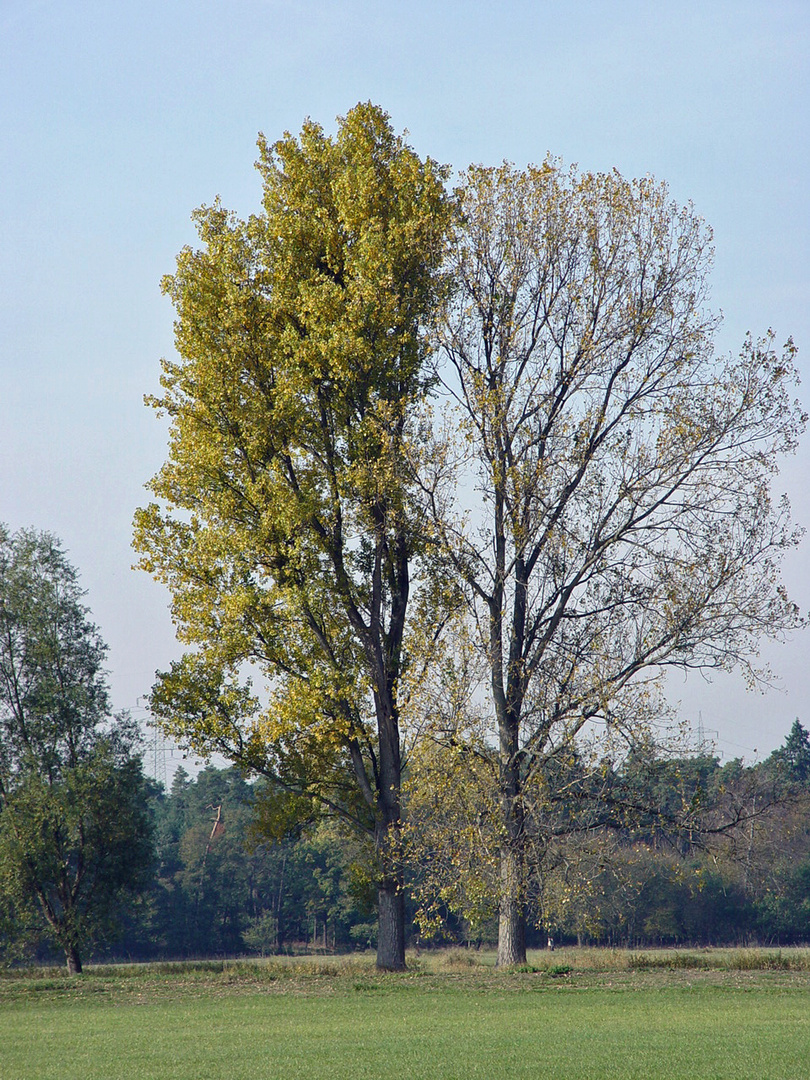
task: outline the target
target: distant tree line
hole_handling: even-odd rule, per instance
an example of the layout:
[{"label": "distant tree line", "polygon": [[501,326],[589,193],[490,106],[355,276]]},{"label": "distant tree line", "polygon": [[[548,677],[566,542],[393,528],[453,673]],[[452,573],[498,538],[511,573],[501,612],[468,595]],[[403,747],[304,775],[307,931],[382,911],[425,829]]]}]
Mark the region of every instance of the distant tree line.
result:
[{"label": "distant tree line", "polygon": [[[546,940],[624,946],[740,944],[755,941],[788,945],[810,941],[810,736],[797,719],[783,745],[762,764],[746,767],[738,759],[722,765],[712,754],[666,757],[643,750],[628,758],[614,779],[614,806],[602,805],[605,823],[583,834],[569,830],[545,864],[546,876],[530,900],[529,946],[546,945]],[[129,910],[113,954],[142,958],[342,951],[373,946],[376,941],[376,894],[372,848],[336,822],[318,821],[283,838],[269,836],[267,785],[245,783],[236,770],[208,767],[194,779],[179,768],[168,792],[152,783],[149,803],[156,853],[156,873],[149,888]],[[463,943],[493,945],[498,940],[497,893],[489,897],[489,916],[473,921],[446,904],[430,924],[420,921],[419,900],[431,867],[414,859],[409,864],[408,940],[413,945]],[[745,810],[732,825],[734,808]]]},{"label": "distant tree line", "polygon": [[[797,720],[784,745],[762,764],[750,767],[704,755],[627,761],[621,780],[659,810],[622,828],[606,824],[586,839],[571,832],[546,866],[555,865],[532,898],[528,945],[537,948],[548,941],[633,947],[762,943],[792,944],[810,941],[810,738]],[[376,895],[372,850],[337,823],[320,821],[283,838],[268,837],[263,784],[247,784],[234,769],[207,767],[194,778],[179,767],[167,792],[152,780],[144,781],[153,872],[144,890],[120,909],[117,931],[93,946],[92,957],[143,960],[316,952],[328,953],[373,947],[376,942]],[[491,897],[489,915],[469,918],[440,903],[428,921],[417,903],[427,876],[424,866],[409,866],[408,943],[423,947],[445,944],[495,945],[498,936],[497,897]],[[763,801],[763,809],[727,832],[721,844],[707,843],[708,821],[735,791]],[[686,803],[699,808],[705,832],[667,831]],[[25,955],[44,961],[52,955],[42,942]]]},{"label": "distant tree line", "polygon": [[810,941],[810,740],[797,719],[784,745],[761,764],[746,768],[738,759],[722,765],[710,754],[670,758],[631,756],[623,767],[625,786],[636,791],[635,820],[623,828],[603,827],[581,845],[585,852],[558,858],[557,881],[551,880],[547,902],[549,927],[570,940],[616,945],[737,944],[752,942],[791,944]]},{"label": "distant tree line", "polygon": [[375,898],[372,878],[363,870],[367,857],[354,840],[327,823],[296,835],[270,840],[262,835],[262,789],[248,784],[233,770],[207,767],[194,779],[181,768],[176,771],[169,792],[153,784],[150,803],[157,869],[150,887],[129,913],[124,933],[115,951],[139,957],[189,957],[249,953],[264,954],[308,950],[346,950],[359,943],[365,947],[375,936]]}]

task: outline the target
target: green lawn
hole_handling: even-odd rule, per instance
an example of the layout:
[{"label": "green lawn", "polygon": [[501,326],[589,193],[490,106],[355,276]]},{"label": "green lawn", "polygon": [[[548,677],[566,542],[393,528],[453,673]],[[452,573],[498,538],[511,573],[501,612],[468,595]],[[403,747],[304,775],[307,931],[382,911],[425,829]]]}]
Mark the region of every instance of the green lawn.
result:
[{"label": "green lawn", "polygon": [[805,975],[674,973],[576,974],[555,978],[545,974],[437,973],[397,976],[345,973],[329,978],[270,978],[264,983],[239,976],[181,979],[84,980],[79,988],[56,978],[0,997],[0,1077],[4,1080],[164,1080],[270,1080],[472,1078],[597,1078],[653,1080],[657,1078],[743,1078],[800,1080],[810,1074],[810,983]]}]

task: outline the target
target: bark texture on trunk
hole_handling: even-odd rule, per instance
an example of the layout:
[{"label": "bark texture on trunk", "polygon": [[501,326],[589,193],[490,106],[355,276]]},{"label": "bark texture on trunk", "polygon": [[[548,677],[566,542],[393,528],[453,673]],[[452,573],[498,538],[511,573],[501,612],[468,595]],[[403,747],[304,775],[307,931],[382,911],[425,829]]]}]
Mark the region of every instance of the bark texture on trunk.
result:
[{"label": "bark texture on trunk", "polygon": [[405,918],[404,895],[403,889],[397,881],[389,879],[381,883],[378,893],[379,912],[377,954],[376,966],[379,970],[398,971],[405,970],[405,936],[404,932]]},{"label": "bark texture on trunk", "polygon": [[82,965],[79,953],[75,947],[68,947],[65,951],[69,976],[70,975],[82,974]]},{"label": "bark texture on trunk", "polygon": [[[377,968],[381,970],[405,971],[405,925],[404,882],[400,830],[401,826],[400,801],[401,775],[401,757],[398,716],[393,685],[386,683],[386,694],[375,693],[379,740],[379,772],[375,834],[375,845],[379,863]],[[388,664],[389,671],[398,665]]]},{"label": "bark texture on trunk", "polygon": [[511,707],[501,711],[499,723],[499,745],[500,759],[499,772],[501,809],[504,835],[500,852],[500,884],[498,949],[496,962],[498,967],[512,967],[526,964],[525,875],[525,822],[520,769],[519,736],[519,703],[512,703]]},{"label": "bark texture on trunk", "polygon": [[526,964],[526,922],[522,899],[522,876],[520,872],[520,860],[513,849],[507,846],[501,852],[501,894],[499,912],[499,925],[497,963],[498,967],[512,967]]}]

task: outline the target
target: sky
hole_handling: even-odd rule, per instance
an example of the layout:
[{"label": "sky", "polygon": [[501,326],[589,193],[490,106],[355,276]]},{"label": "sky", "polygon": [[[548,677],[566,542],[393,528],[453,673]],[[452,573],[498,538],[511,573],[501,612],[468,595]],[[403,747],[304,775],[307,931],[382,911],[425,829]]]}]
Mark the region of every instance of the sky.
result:
[{"label": "sky", "polygon": [[[678,203],[690,201],[715,231],[712,305],[724,315],[718,351],[737,351],[747,331],[795,337],[810,406],[810,5],[797,2],[504,0],[498,5],[468,1],[146,0],[35,2],[0,0],[0,519],[10,527],[46,529],[60,537],[88,592],[87,601],[110,649],[108,661],[113,704],[139,715],[155,674],[178,655],[165,590],[132,567],[131,520],[166,452],[167,428],[142,401],[158,388],[160,358],[173,356],[173,310],[158,285],[183,245],[196,242],[190,211],[217,196],[242,217],[260,208],[255,138],[299,131],[307,115],[333,132],[336,118],[362,99],[380,104],[418,152],[460,169],[471,163],[538,163],[549,153],[581,168],[665,179]],[[760,759],[782,743],[795,717],[810,727],[809,629],[761,653],[781,679],[781,689],[751,694],[738,677],[671,679],[668,693],[684,721],[713,740],[722,758]],[[775,489],[789,493],[797,522],[810,526],[810,434],[796,457],[785,463]],[[810,611],[810,537],[785,563],[785,584],[804,612]]]}]

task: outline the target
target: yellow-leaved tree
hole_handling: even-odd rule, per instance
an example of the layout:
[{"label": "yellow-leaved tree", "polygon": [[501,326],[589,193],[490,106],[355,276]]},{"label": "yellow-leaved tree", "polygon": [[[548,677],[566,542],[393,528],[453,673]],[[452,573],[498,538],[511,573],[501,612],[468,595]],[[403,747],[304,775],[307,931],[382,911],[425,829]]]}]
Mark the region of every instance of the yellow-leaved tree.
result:
[{"label": "yellow-leaved tree", "polygon": [[[170,732],[200,753],[216,752],[275,782],[279,812],[305,817],[326,808],[374,837],[379,874],[378,966],[404,968],[404,898],[399,836],[401,761],[399,683],[408,662],[409,623],[417,609],[426,626],[436,627],[441,595],[424,564],[425,531],[414,507],[412,461],[428,381],[426,324],[434,308],[449,216],[442,168],[416,155],[377,106],[360,103],[341,120],[334,138],[313,121],[272,145],[259,139],[264,211],[243,222],[217,204],[195,212],[202,248],[183,250],[164,288],[175,304],[177,361],[163,361],[162,394],[150,403],[171,420],[168,460],[149,486],[159,501],[136,512],[135,541],[144,568],[169,586],[179,638],[191,648],[154,686],[150,706]],[[255,693],[248,677],[252,670],[265,685]]]}]

